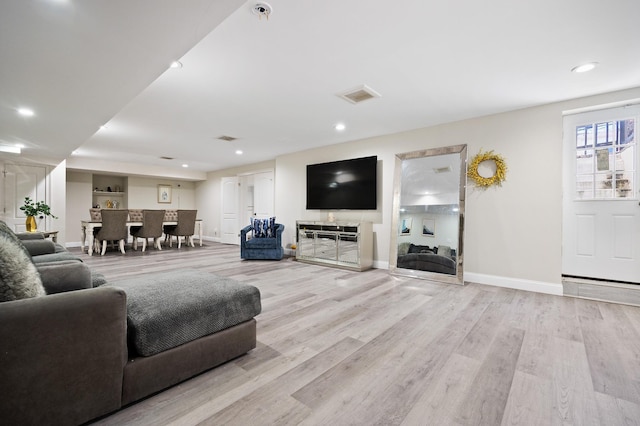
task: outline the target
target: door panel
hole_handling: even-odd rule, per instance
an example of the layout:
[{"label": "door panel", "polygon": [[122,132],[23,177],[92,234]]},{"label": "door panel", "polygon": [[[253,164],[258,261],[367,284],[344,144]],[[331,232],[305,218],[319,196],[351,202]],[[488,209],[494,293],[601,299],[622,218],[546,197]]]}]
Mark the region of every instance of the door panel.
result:
[{"label": "door panel", "polygon": [[563,248],[562,275],[623,282],[640,283],[640,220],[637,135],[635,131],[640,120],[640,106],[636,105],[567,116],[564,117],[563,169]]},{"label": "door panel", "polygon": [[258,173],[254,175],[254,198],[255,216],[262,218],[266,218],[274,216],[274,192],[273,171]]},{"label": "door panel", "polygon": [[240,245],[239,237],[240,231],[238,220],[239,200],[238,181],[238,177],[224,177],[221,181],[221,198],[222,212],[221,235],[221,243]]},{"label": "door panel", "polygon": [[[26,216],[20,208],[24,203],[25,197],[29,197],[35,201],[40,201],[47,202],[46,185],[46,168],[43,166],[29,166],[23,165],[7,164],[5,167],[5,177],[4,182],[5,194],[5,201],[4,212],[5,222],[17,232],[25,232],[26,228],[25,224]],[[46,222],[47,218],[42,219],[37,218],[39,229],[46,229]]]}]

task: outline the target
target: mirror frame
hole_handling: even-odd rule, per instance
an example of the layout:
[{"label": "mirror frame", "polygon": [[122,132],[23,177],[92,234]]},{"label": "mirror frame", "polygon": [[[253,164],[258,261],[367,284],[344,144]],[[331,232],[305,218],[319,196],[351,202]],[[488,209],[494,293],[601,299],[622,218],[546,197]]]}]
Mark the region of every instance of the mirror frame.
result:
[{"label": "mirror frame", "polygon": [[[467,144],[429,149],[396,154],[395,164],[392,221],[390,244],[389,272],[392,274],[443,282],[464,285],[463,267],[464,251],[464,229],[467,167]],[[402,161],[407,160],[455,153],[459,154],[460,165],[459,188],[459,222],[458,247],[456,261],[456,275],[408,269],[397,267],[398,245],[398,229],[400,204],[402,168]]]}]

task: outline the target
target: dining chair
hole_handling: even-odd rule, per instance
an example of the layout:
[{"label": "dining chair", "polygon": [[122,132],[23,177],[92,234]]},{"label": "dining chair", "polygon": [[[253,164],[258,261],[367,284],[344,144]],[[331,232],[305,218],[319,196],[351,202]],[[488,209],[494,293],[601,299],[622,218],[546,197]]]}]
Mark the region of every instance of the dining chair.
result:
[{"label": "dining chair", "polygon": [[172,237],[176,235],[179,249],[181,246],[181,237],[185,237],[190,245],[194,248],[193,236],[195,232],[195,225],[197,210],[177,210],[177,225],[168,226],[164,226],[165,234],[169,236],[169,247],[172,247]]},{"label": "dining chair", "polygon": [[105,254],[108,241],[118,241],[120,250],[124,255],[125,251],[124,244],[128,237],[127,232],[127,228],[128,210],[120,209],[102,209],[101,213],[102,219],[102,225],[94,237],[98,243],[102,243],[101,255]]},{"label": "dining chair", "polygon": [[165,210],[142,210],[142,226],[134,226],[130,227],[130,233],[133,238],[133,249],[137,251],[138,238],[142,238],[142,252],[144,252],[146,248],[148,238],[154,238],[154,247],[161,251],[161,237],[163,233],[163,223],[165,212]]}]

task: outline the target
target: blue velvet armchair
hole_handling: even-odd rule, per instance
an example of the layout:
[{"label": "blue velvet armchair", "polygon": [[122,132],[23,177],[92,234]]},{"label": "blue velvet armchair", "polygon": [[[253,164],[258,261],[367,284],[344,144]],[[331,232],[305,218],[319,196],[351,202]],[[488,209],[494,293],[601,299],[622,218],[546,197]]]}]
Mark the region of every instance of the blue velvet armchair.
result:
[{"label": "blue velvet armchair", "polygon": [[241,259],[264,259],[279,260],[283,258],[284,252],[281,240],[282,233],[284,230],[284,225],[282,224],[275,223],[275,236],[272,237],[248,238],[248,234],[252,232],[253,228],[249,225],[242,229],[240,237],[241,255]]}]

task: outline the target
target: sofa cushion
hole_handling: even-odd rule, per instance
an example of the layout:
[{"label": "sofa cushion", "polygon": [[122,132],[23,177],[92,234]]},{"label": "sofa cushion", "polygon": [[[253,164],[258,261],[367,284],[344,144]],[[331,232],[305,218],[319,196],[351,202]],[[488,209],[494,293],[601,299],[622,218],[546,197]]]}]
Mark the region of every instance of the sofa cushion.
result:
[{"label": "sofa cushion", "polygon": [[276,238],[254,238],[246,241],[245,244],[246,248],[254,249],[263,248],[274,248],[278,247],[277,240]]},{"label": "sofa cushion", "polygon": [[29,252],[31,256],[35,256],[54,253],[56,252],[56,246],[54,242],[50,240],[40,239],[28,239],[26,240],[21,240],[21,243],[26,247]]},{"label": "sofa cushion", "polygon": [[62,252],[58,252],[46,254],[39,255],[32,257],[33,263],[37,265],[41,263],[46,263],[59,261],[74,260],[80,262],[82,261],[80,257],[68,251],[64,251]]},{"label": "sofa cushion", "polygon": [[40,276],[27,251],[13,231],[2,221],[0,221],[0,301],[10,301],[46,295]]},{"label": "sofa cushion", "polygon": [[412,253],[433,253],[433,251],[429,246],[423,245],[415,245],[412,243],[410,245],[407,253],[411,254]]},{"label": "sofa cushion", "polygon": [[64,260],[60,261],[46,262],[37,264],[37,269],[41,277],[42,282],[47,294],[52,294],[78,290],[92,288],[92,273],[88,266],[82,262],[75,260]]},{"label": "sofa cushion", "polygon": [[184,269],[146,275],[107,284],[123,288],[127,296],[127,319],[129,340],[135,353],[144,356],[150,356],[249,320],[261,312],[260,292],[256,287],[227,278],[196,270]]}]

